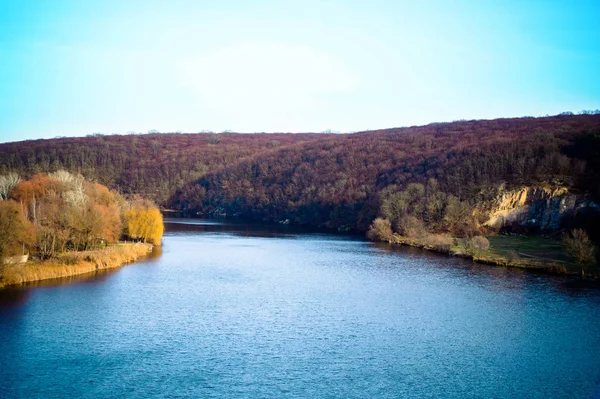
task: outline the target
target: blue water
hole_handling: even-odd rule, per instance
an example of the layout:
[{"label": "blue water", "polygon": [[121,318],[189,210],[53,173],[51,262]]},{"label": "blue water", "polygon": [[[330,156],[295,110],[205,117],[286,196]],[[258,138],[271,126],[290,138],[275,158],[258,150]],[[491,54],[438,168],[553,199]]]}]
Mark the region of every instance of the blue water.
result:
[{"label": "blue water", "polygon": [[186,398],[594,398],[600,393],[600,287],[571,278],[563,278],[480,265],[419,251],[372,244],[357,237],[302,232],[286,228],[195,221],[168,224],[161,255],[109,273],[30,287],[0,291],[0,397],[5,398]]}]

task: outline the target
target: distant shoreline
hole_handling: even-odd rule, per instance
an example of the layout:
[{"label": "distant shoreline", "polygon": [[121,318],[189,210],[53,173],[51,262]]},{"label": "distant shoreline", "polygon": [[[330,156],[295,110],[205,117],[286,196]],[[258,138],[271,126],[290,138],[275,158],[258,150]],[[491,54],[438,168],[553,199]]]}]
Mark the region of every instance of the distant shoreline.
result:
[{"label": "distant shoreline", "polygon": [[75,276],[101,270],[116,268],[134,262],[150,253],[153,248],[153,244],[141,243],[122,243],[113,245],[103,249],[85,251],[69,252],[60,255],[56,258],[40,261],[32,261],[21,264],[8,264],[0,267],[0,288],[51,279]]},{"label": "distant shoreline", "polygon": [[[449,256],[453,256],[471,260],[475,263],[501,267],[506,267],[531,270],[542,272],[553,275],[572,276],[581,276],[581,272],[576,272],[566,267],[566,265],[558,261],[543,261],[535,258],[519,256],[517,259],[510,259],[506,257],[492,254],[489,250],[477,255],[470,254],[464,251],[464,248],[442,248],[431,245],[419,240],[410,239],[395,234],[389,241],[384,241],[391,245],[398,246],[406,246],[413,247]],[[600,279],[599,275],[592,273],[586,272],[584,276],[586,278]]]}]

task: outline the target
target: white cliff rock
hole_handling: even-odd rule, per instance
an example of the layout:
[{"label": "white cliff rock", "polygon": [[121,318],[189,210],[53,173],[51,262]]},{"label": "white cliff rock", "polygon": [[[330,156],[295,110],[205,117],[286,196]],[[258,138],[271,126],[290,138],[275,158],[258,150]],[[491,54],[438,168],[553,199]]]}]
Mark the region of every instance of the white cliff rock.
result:
[{"label": "white cliff rock", "polygon": [[483,225],[498,229],[510,226],[516,226],[530,228],[536,228],[547,231],[555,231],[560,229],[561,220],[567,215],[571,215],[586,207],[598,208],[597,204],[593,203],[583,196],[570,193],[566,187],[521,187],[523,188],[503,192],[492,201],[487,212],[487,219]]}]

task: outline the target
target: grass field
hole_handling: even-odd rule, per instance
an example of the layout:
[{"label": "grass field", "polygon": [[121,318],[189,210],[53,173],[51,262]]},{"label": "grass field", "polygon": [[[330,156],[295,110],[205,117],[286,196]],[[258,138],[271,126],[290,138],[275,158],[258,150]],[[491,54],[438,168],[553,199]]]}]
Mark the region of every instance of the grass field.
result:
[{"label": "grass field", "polygon": [[[520,259],[524,261],[531,260],[542,263],[557,264],[565,267],[567,272],[572,273],[577,273],[581,272],[580,266],[569,257],[566,252],[561,241],[545,236],[518,236],[499,235],[487,237],[490,242],[489,256],[508,259]],[[588,268],[586,273],[598,275],[600,271],[597,265]]]}]

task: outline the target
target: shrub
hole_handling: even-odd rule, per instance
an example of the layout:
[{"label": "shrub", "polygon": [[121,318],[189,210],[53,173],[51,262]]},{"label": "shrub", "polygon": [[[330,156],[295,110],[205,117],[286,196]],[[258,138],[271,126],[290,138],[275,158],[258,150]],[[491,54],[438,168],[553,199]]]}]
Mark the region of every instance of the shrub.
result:
[{"label": "shrub", "polygon": [[393,234],[390,221],[386,219],[382,218],[376,218],[371,225],[367,233],[367,239],[374,241],[391,241]]},{"label": "shrub", "polygon": [[489,240],[482,236],[476,236],[466,241],[467,252],[473,256],[480,256],[484,252],[488,250],[490,246]]},{"label": "shrub", "polygon": [[511,250],[510,252],[509,250],[506,256],[506,257],[509,262],[514,262],[519,260],[520,258],[519,254],[515,251]]},{"label": "shrub", "polygon": [[435,250],[440,252],[449,253],[454,241],[453,238],[446,235],[435,234],[431,234],[426,237],[425,241],[425,245]]}]

